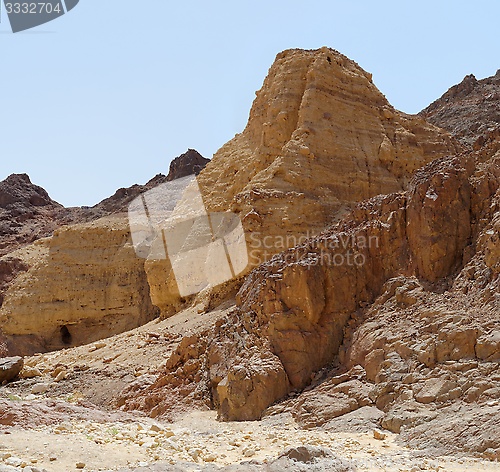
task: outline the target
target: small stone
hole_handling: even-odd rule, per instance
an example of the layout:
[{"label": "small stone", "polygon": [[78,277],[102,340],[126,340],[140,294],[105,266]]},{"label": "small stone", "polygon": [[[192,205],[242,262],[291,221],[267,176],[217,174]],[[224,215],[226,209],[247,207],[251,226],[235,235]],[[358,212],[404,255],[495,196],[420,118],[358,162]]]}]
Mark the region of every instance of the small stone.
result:
[{"label": "small stone", "polygon": [[62,371],[56,376],[55,381],[55,382],[59,382],[65,379],[66,379],[67,373],[66,371]]},{"label": "small stone", "polygon": [[41,383],[42,384],[35,384],[32,388],[31,393],[34,394],[42,394],[46,392],[49,388],[49,386],[50,385]]},{"label": "small stone", "polygon": [[76,464],[76,468],[79,469],[84,469],[86,465],[85,463],[81,462],[77,462]]},{"label": "small stone", "polygon": [[22,463],[23,465],[23,460],[17,457],[13,456],[11,456],[5,460],[5,464],[15,467],[21,467]]},{"label": "small stone", "polygon": [[25,365],[23,369],[19,375],[21,378],[26,379],[38,377],[42,377],[42,374],[38,368]]},{"label": "small stone", "polygon": [[255,455],[255,450],[250,448],[248,448],[244,450],[243,453],[245,457],[251,457]]},{"label": "small stone", "polygon": [[49,459],[49,461],[53,462],[57,460],[57,457],[55,456],[50,456]]},{"label": "small stone", "polygon": [[373,437],[378,440],[385,440],[387,435],[381,431],[377,429],[376,428],[373,432]]},{"label": "small stone", "polygon": [[162,430],[164,429],[159,426],[155,424],[153,424],[152,426],[151,424],[150,431],[157,432],[164,431]]},{"label": "small stone", "polygon": [[61,372],[66,371],[66,367],[61,365],[57,367],[50,373],[51,377],[56,378]]},{"label": "small stone", "polygon": [[201,451],[198,449],[192,449],[188,451],[188,454],[196,461],[197,461],[200,455]]},{"label": "small stone", "polygon": [[18,376],[22,370],[24,365],[23,357],[17,357],[1,358],[0,361],[0,384],[4,382],[8,382],[12,380]]}]

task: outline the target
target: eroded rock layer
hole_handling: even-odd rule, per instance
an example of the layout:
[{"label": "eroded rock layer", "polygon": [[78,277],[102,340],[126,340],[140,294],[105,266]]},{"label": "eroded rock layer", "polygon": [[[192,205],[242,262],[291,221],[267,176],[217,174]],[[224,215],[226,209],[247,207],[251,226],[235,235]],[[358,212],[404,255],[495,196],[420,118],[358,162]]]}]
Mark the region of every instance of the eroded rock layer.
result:
[{"label": "eroded rock layer", "polygon": [[[404,114],[394,109],[373,83],[371,76],[353,61],[332,49],[324,48],[312,51],[288,50],[278,55],[254,101],[246,129],[220,149],[198,178],[207,211],[231,211],[241,215],[250,255],[250,267],[254,267],[278,252],[316,234],[338,219],[356,203],[374,196],[404,190],[416,170],[434,159],[456,153],[457,145],[446,132],[431,125],[421,118]],[[170,265],[164,261],[152,261],[146,265],[154,303],[166,314],[171,314],[179,299],[174,281],[164,275],[170,273]]]},{"label": "eroded rock layer", "polygon": [[193,149],[174,160],[168,176],[158,174],[146,184],[119,189],[115,194],[91,208],[66,208],[50,199],[46,191],[32,184],[27,175],[12,175],[0,184],[0,213],[2,217],[4,257],[0,257],[0,322],[2,350],[12,354],[27,354],[83,344],[135,328],[149,321],[159,313],[152,304],[143,259],[138,258],[131,243],[127,212],[128,204],[139,195],[179,176],[198,173],[208,161]]}]

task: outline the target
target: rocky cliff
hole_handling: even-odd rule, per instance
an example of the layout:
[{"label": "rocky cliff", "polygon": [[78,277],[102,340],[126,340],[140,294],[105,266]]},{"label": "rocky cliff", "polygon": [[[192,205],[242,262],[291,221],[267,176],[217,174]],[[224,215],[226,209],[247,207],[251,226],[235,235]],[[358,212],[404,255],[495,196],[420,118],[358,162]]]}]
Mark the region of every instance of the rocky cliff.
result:
[{"label": "rocky cliff", "polygon": [[[416,169],[437,158],[456,153],[458,146],[446,132],[431,125],[419,117],[406,115],[394,109],[373,83],[371,75],[353,61],[332,49],[324,48],[317,50],[288,50],[278,55],[254,101],[245,130],[221,148],[197,179],[208,211],[230,211],[239,215],[243,223],[250,255],[250,267],[256,266],[278,252],[316,234],[338,219],[356,203],[376,195],[404,190]],[[180,307],[174,279],[165,277],[171,270],[168,261],[153,261],[146,265],[154,303],[166,316]]]},{"label": "rocky cliff", "polygon": [[[172,410],[172,399],[183,390],[187,399],[203,398],[217,409],[222,420],[247,420],[288,412],[305,428],[321,427],[335,431],[338,418],[349,413],[352,421],[372,421],[400,435],[413,446],[451,452],[466,451],[494,459],[500,457],[499,417],[498,412],[500,381],[500,236],[498,224],[500,212],[500,141],[493,132],[483,141],[483,128],[480,123],[473,138],[476,150],[434,159],[415,172],[410,181],[393,192],[368,199],[343,214],[339,222],[255,268],[245,279],[237,295],[234,308],[202,335],[180,345],[152,384],[140,391],[134,386],[125,391],[120,401],[129,407],[168,415]],[[251,159],[249,129],[225,147],[200,178],[208,178],[229,146],[239,141],[240,147],[232,149],[234,159]],[[455,116],[466,116],[470,111],[468,102],[449,100]],[[452,122],[443,123],[459,137],[465,136],[453,128]],[[308,167],[297,165],[305,173],[304,186],[308,181]],[[272,119],[266,128],[272,127],[280,120]],[[261,197],[260,206],[273,201]],[[285,184],[277,178],[278,189]],[[195,365],[197,376],[190,374]]]},{"label": "rocky cliff", "polygon": [[[132,409],[140,408],[158,414],[171,414],[177,404],[202,398],[216,409],[223,420],[248,420],[288,412],[305,428],[321,427],[335,431],[337,418],[350,412],[355,421],[366,422],[374,419],[386,429],[401,434],[412,446],[450,452],[467,451],[498,459],[500,448],[498,405],[500,345],[500,241],[498,224],[500,212],[500,141],[486,163],[480,153],[468,156],[438,159],[417,172],[406,192],[377,197],[360,204],[339,223],[297,247],[276,256],[250,273],[238,294],[236,306],[202,335],[186,337],[148,388],[131,386],[119,401]],[[456,435],[466,427],[471,434]],[[286,402],[267,408],[283,398]]]},{"label": "rocky cliff", "polygon": [[[58,346],[123,330],[146,321],[156,307],[173,316],[104,343],[29,359],[25,364],[43,377],[69,373],[63,383],[49,382],[50,394],[62,396],[72,389],[104,406],[143,412],[155,418],[170,419],[193,408],[214,408],[221,420],[247,420],[291,416],[299,428],[332,432],[377,426],[400,435],[411,447],[429,449],[435,457],[444,453],[464,453],[490,459],[500,459],[500,295],[500,137],[482,127],[462,122],[472,111],[491,128],[495,119],[482,114],[478,103],[487,98],[494,81],[470,85],[471,78],[425,112],[456,135],[461,144],[447,132],[426,122],[423,117],[408,116],[393,109],[360,66],[329,48],[312,51],[292,50],[279,54],[254,102],[246,130],[224,146],[198,177],[204,203],[210,211],[229,211],[240,214],[254,259],[248,273],[236,281],[183,301],[189,308],[177,312],[179,298],[167,263],[151,259],[144,263],[133,257],[124,220],[117,217],[57,230],[55,235],[10,255],[9,283],[0,312],[9,339],[33,344],[33,327]],[[95,394],[95,377],[106,392]]]}]

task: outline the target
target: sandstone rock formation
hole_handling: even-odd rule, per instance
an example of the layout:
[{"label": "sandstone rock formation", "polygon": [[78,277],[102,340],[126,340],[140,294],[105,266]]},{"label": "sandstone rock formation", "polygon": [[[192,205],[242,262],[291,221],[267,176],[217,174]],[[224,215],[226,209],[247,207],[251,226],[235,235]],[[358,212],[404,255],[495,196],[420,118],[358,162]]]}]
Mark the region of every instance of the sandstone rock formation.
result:
[{"label": "sandstone rock formation", "polygon": [[[12,354],[25,354],[83,344],[140,326],[156,316],[158,311],[151,303],[143,260],[137,258],[131,243],[126,213],[128,204],[138,195],[183,173],[196,173],[205,163],[205,159],[192,150],[173,162],[169,178],[159,174],[146,184],[119,190],[111,197],[91,208],[65,208],[53,201],[44,190],[31,184],[27,175],[12,176],[1,183],[1,198],[6,214],[4,225],[18,229],[13,243],[4,247],[9,253],[0,259],[0,324],[6,351]],[[33,239],[53,235],[24,248],[26,233]],[[15,223],[18,214],[23,215],[17,227]],[[37,223],[42,228],[36,233]]]},{"label": "sandstone rock formation", "polygon": [[[28,359],[20,389],[36,388],[37,395],[65,395],[74,389],[103,406],[144,412],[152,417],[171,420],[191,408],[215,408],[221,420],[250,420],[291,414],[300,428],[336,432],[343,417],[354,431],[364,422],[398,435],[414,448],[426,448],[435,454],[464,453],[494,460],[500,458],[500,136],[489,130],[496,118],[487,106],[487,129],[458,121],[472,110],[480,120],[480,98],[496,86],[496,78],[477,84],[470,78],[427,111],[461,139],[463,146],[421,117],[407,116],[393,109],[358,65],[331,49],[313,51],[290,50],[279,55],[253,105],[247,128],[221,149],[198,177],[205,204],[210,211],[230,211],[241,215],[254,259],[247,275],[181,302],[167,261],[134,259],[125,220],[117,216],[57,230],[54,235],[0,259],[6,289],[0,313],[6,344],[47,349],[83,342],[137,326],[154,316],[155,305],[172,316],[101,344]],[[300,461],[322,462],[323,452],[295,449],[276,461],[304,469]],[[109,391],[100,396],[88,384],[93,377]],[[128,202],[137,194],[135,190],[115,196]],[[177,311],[182,303],[191,304],[186,310]],[[33,326],[41,336],[33,339]]]},{"label": "sandstone rock formation", "polygon": [[142,261],[136,257],[129,239],[127,220],[109,218],[82,225],[74,225],[56,230],[52,238],[40,241],[35,246],[21,252],[24,257],[36,250],[26,262],[30,269],[19,276],[11,285],[5,296],[0,312],[2,331],[9,339],[10,352],[14,351],[26,342],[37,343],[40,351],[60,348],[92,341],[145,324],[155,316],[155,310],[150,301],[149,292]]},{"label": "sandstone rock formation", "polygon": [[[253,104],[246,129],[220,149],[197,179],[208,211],[230,211],[239,215],[245,229],[250,258],[250,267],[256,266],[273,255],[318,233],[359,202],[376,195],[404,190],[415,170],[434,159],[456,153],[457,145],[448,134],[417,117],[404,114],[394,109],[372,82],[371,75],[345,56],[329,48],[311,51],[291,50],[278,54]],[[181,306],[173,277],[165,277],[172,271],[168,262],[151,260],[146,267],[154,304],[167,316]]]},{"label": "sandstone rock formation", "polygon": [[[499,457],[500,446],[498,406],[499,368],[500,263],[498,222],[500,207],[500,140],[473,154],[434,160],[415,174],[406,191],[375,197],[362,203],[337,224],[320,235],[278,255],[250,273],[237,295],[237,306],[200,339],[189,339],[182,351],[150,387],[133,394],[130,405],[148,410],[147,398],[160,398],[173,387],[168,380],[174,371],[184,382],[183,389],[212,400],[222,420],[259,418],[266,413],[265,407],[292,394],[292,399],[270,408],[267,415],[289,411],[303,427],[329,427],[337,417],[364,408],[374,408],[381,426],[404,436],[412,445],[456,452],[460,450],[480,453],[489,458]],[[191,382],[186,375],[194,364],[202,369],[201,382]],[[472,428],[476,433],[449,441],[454,429]]]}]

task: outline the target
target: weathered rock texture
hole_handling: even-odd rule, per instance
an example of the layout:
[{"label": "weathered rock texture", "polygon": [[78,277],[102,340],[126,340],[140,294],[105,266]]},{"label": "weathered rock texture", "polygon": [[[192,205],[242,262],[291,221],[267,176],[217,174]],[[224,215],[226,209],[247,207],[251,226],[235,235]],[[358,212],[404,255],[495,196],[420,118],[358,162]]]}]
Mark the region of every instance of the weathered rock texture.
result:
[{"label": "weathered rock texture", "polygon": [[38,186],[32,184],[27,174],[13,174],[0,183],[0,257],[21,246],[28,244],[38,239],[49,235],[59,226],[66,215],[65,209],[59,204],[51,199],[45,190]]},{"label": "weathered rock texture", "polygon": [[75,225],[56,230],[54,237],[36,243],[38,252],[29,262],[32,269],[21,274],[9,288],[0,311],[0,321],[3,333],[11,338],[10,347],[11,352],[23,344],[23,339],[36,337],[42,350],[60,348],[92,341],[134,328],[152,319],[156,312],[150,301],[149,290],[142,261],[136,257],[129,236],[127,220],[111,218],[83,225]]},{"label": "weathered rock texture", "polygon": [[[240,215],[246,232],[251,268],[281,251],[319,232],[336,220],[356,203],[377,195],[404,190],[415,170],[436,158],[456,153],[457,146],[448,134],[418,117],[406,115],[394,109],[373,83],[370,75],[350,59],[327,47],[315,51],[289,50],[278,55],[253,104],[246,129],[221,148],[197,179],[208,211],[231,211]],[[170,271],[169,261],[152,261],[146,265],[154,303],[166,314],[171,314],[179,299],[173,277],[165,277]]]},{"label": "weathered rock texture", "polygon": [[169,172],[166,179],[167,181],[171,181],[177,179],[191,175],[198,175],[210,161],[210,160],[204,157],[194,149],[188,149],[187,152],[177,157],[171,162]]},{"label": "weathered rock texture", "polygon": [[127,212],[128,204],[139,195],[161,184],[187,175],[198,174],[209,161],[192,148],[187,152],[177,157],[171,162],[168,175],[158,174],[144,185],[135,185],[117,190],[113,196],[105,199],[93,207],[76,207],[66,208],[53,200],[43,188],[33,184],[27,174],[13,174],[0,183],[0,257],[41,238],[50,236],[56,228],[67,225],[92,221],[113,214]]},{"label": "weathered rock texture", "polygon": [[[364,407],[376,409],[381,426],[399,433],[415,447],[433,448],[437,450],[477,452],[492,458],[500,457],[500,446],[498,405],[500,401],[499,340],[500,312],[500,142],[495,143],[487,160],[481,151],[469,156],[441,158],[418,170],[407,191],[376,197],[360,204],[338,224],[301,245],[277,255],[248,275],[237,297],[237,306],[200,339],[190,339],[168,362],[155,383],[128,399],[131,407],[149,410],[147,398],[155,398],[155,409],[174,386],[168,379],[174,378],[190,396],[211,399],[222,420],[248,420],[265,414],[265,407],[308,388],[299,396],[271,408],[267,413],[290,411],[303,427],[328,427],[338,417]],[[197,367],[197,381],[189,376],[193,366]],[[477,432],[466,436],[458,433],[466,428]],[[160,413],[176,407],[164,404]]]},{"label": "weathered rock texture", "polygon": [[[246,130],[221,149],[198,178],[209,210],[239,212],[256,252],[255,268],[245,277],[197,298],[198,305],[161,321],[164,331],[145,335],[143,344],[115,344],[118,357],[110,357],[111,345],[96,356],[107,365],[120,356],[128,357],[131,345],[143,356],[152,345],[154,359],[149,370],[114,395],[115,405],[126,410],[142,410],[154,417],[172,418],[188,406],[216,408],[221,420],[248,420],[284,412],[291,413],[302,428],[321,427],[335,431],[337,418],[348,414],[350,419],[368,417],[369,423],[394,431],[415,447],[435,449],[436,453],[465,452],[500,459],[500,139],[493,133],[483,134],[483,127],[455,129],[454,118],[468,114],[468,84],[459,86],[439,107],[448,103],[456,111],[442,124],[476,148],[459,148],[445,132],[393,109],[371,82],[371,77],[346,57],[326,48],[316,51],[287,51],[279,55],[254,103]],[[145,269],[133,258],[123,219],[106,220],[56,231],[56,235],[1,259],[4,280],[10,280],[0,313],[4,328],[14,336],[30,336],[32,325],[61,344],[75,337],[89,318],[91,333],[99,332],[101,320],[132,319],[139,324],[153,307],[146,292],[165,313],[175,302],[175,282],[160,264],[147,260]],[[277,237],[306,235],[311,230],[320,233],[299,243]],[[117,377],[123,373],[123,364],[116,363],[105,373]],[[87,379],[74,359],[73,381]],[[262,263],[266,249],[273,257]],[[262,236],[272,236],[268,248]]]},{"label": "weathered rock texture", "polygon": [[[26,175],[13,175],[0,184],[1,210],[7,213],[2,223],[8,228],[12,225],[15,233],[13,243],[4,246],[8,254],[0,258],[0,325],[3,336],[1,340],[11,354],[25,354],[83,344],[140,326],[157,315],[157,309],[152,305],[143,261],[137,257],[131,243],[126,212],[128,204],[140,194],[179,175],[199,172],[206,160],[193,150],[174,160],[169,177],[159,174],[146,184],[118,190],[114,195],[92,208],[65,208],[50,199],[44,190],[32,184]],[[28,232],[34,241],[42,236],[54,235],[24,247]],[[22,220],[16,227],[16,217],[20,213]],[[40,232],[35,231],[36,225],[40,225]],[[68,225],[79,221],[84,223]]]},{"label": "weathered rock texture", "polygon": [[0,383],[7,382],[11,381],[18,376],[21,371],[23,367],[23,358],[19,357],[12,357],[8,358],[0,358]]},{"label": "weathered rock texture", "polygon": [[419,114],[430,122],[447,130],[463,142],[478,148],[491,136],[500,136],[500,69],[496,75],[479,81],[472,74],[465,77],[461,83],[450,88],[445,94]]}]

